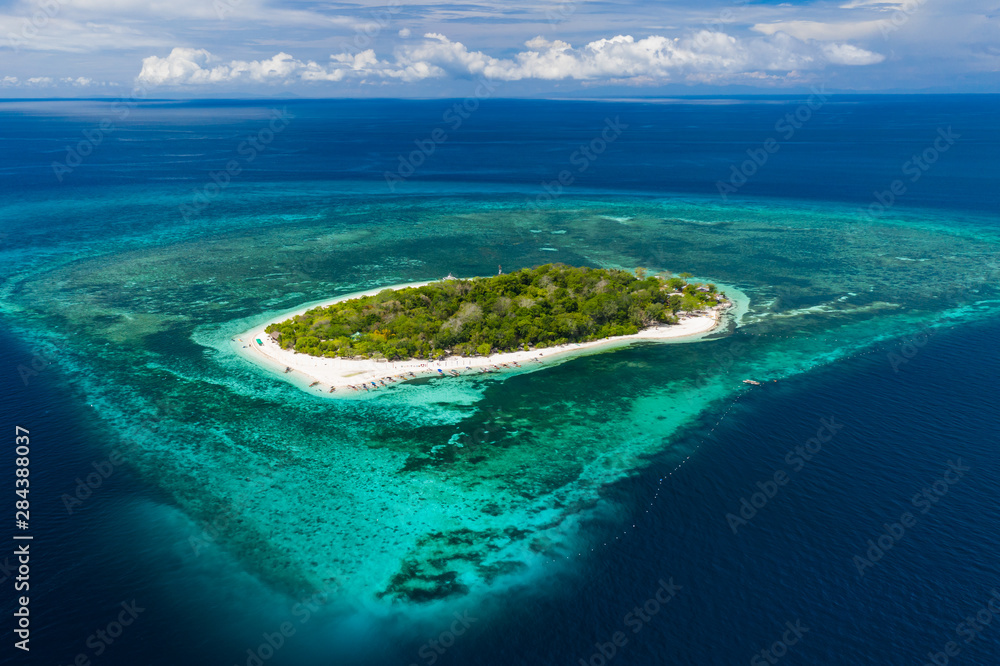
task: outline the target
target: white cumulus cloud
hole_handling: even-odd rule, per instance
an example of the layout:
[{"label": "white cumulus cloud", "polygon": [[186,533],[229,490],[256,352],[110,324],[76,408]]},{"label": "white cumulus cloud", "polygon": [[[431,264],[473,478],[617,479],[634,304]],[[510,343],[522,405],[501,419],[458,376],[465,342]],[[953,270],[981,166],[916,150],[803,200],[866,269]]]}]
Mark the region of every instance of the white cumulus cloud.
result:
[{"label": "white cumulus cloud", "polygon": [[151,85],[192,85],[247,81],[261,83],[290,83],[298,81],[340,81],[345,79],[412,82],[434,78],[465,78],[481,76],[492,80],[511,81],[531,79],[660,83],[670,81],[772,79],[790,73],[832,65],[866,65],[881,62],[884,56],[846,43],[816,43],[779,32],[772,35],[741,39],[722,32],[703,30],[684,37],[650,36],[638,39],[630,35],[617,35],[575,47],[568,42],[537,37],[526,42],[525,49],[508,58],[494,57],[437,33],[427,33],[420,41],[398,45],[391,59],[380,59],[372,49],[354,53],[332,54],[327,64],[301,60],[282,52],[268,59],[223,61],[204,49],[174,48],[166,57],[152,56],[143,59],[138,81]]},{"label": "white cumulus cloud", "polygon": [[314,62],[303,62],[282,51],[269,59],[248,61],[240,60],[222,62],[205,49],[175,48],[165,57],[151,56],[143,59],[139,80],[150,85],[212,84],[244,80],[255,82],[290,82],[297,78],[304,80],[338,80],[344,75],[328,71]]},{"label": "white cumulus cloud", "polygon": [[829,62],[836,64],[847,65],[866,65],[875,64],[881,62],[886,58],[883,55],[860,48],[850,44],[842,43],[830,43],[823,46],[823,52]]},{"label": "white cumulus cloud", "polygon": [[796,21],[789,21],[754,24],[751,29],[762,34],[771,35],[782,32],[801,40],[814,40],[823,41],[853,39],[879,34],[890,21],[883,19],[872,20],[840,22]]}]

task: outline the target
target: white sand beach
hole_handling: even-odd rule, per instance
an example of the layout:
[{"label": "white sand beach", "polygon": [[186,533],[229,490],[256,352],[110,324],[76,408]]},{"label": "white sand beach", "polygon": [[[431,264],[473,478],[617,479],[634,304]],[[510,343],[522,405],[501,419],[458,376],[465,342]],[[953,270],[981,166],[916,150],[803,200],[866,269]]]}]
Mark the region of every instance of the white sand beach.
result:
[{"label": "white sand beach", "polygon": [[[675,340],[705,335],[719,325],[728,302],[698,314],[682,315],[678,324],[648,328],[636,334],[532,350],[493,354],[487,357],[450,356],[437,361],[416,359],[401,361],[369,360],[317,357],[283,349],[264,331],[271,322],[262,324],[234,338],[232,342],[237,352],[264,369],[278,374],[303,388],[322,393],[332,393],[339,396],[375,391],[393,383],[431,376],[460,376],[487,372],[520,371],[554,359],[562,360],[583,353],[646,341]],[[382,290],[424,286],[432,281],[397,285],[346,295],[284,314],[273,321],[282,321],[312,309],[363,296],[376,294]]]}]

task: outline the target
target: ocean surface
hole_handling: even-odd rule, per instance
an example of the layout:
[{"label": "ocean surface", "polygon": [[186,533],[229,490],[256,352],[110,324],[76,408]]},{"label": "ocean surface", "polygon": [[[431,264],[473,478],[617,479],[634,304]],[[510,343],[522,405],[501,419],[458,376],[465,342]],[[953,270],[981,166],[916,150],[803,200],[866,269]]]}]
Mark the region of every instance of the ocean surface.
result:
[{"label": "ocean surface", "polygon": [[[0,663],[241,666],[577,664],[1000,664],[1000,596],[1000,357],[1000,189],[998,96],[826,96],[582,102],[508,100],[197,102],[0,102],[0,361],[11,535],[30,535],[30,656],[14,648],[14,545],[0,558],[5,624]],[[485,275],[550,262],[691,274],[719,285],[741,304],[718,333],[695,343],[640,345],[519,373],[423,380],[348,401],[262,372],[233,353],[231,339],[277,313],[334,295],[447,275]],[[15,425],[30,430],[30,526],[22,531],[14,523]]]}]

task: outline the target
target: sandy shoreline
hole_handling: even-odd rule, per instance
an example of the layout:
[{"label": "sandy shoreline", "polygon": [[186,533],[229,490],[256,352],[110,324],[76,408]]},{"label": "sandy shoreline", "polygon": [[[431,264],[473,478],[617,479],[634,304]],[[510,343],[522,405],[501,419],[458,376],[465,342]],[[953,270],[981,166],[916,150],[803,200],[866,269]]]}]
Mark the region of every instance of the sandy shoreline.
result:
[{"label": "sandy shoreline", "polygon": [[430,376],[460,376],[508,370],[515,371],[539,365],[545,361],[600,349],[626,345],[641,341],[675,340],[703,335],[718,326],[725,306],[719,306],[702,314],[683,316],[678,324],[650,328],[631,335],[533,350],[493,354],[488,357],[469,357],[451,356],[437,361],[427,360],[385,361],[316,357],[283,349],[265,333],[266,327],[275,321],[282,321],[312,309],[363,296],[376,294],[382,290],[422,286],[435,281],[425,281],[391,286],[350,294],[297,309],[234,337],[231,342],[236,352],[265,370],[278,374],[304,389],[324,394],[333,393],[338,396],[358,394],[354,387],[362,393],[378,390],[395,382]]}]

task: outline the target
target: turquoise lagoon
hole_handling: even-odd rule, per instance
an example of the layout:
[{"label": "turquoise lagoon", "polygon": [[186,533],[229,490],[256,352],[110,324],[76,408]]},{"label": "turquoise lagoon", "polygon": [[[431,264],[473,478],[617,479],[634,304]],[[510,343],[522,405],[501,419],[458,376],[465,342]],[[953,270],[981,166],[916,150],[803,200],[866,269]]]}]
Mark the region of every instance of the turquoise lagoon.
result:
[{"label": "turquoise lagoon", "polygon": [[[593,520],[621,520],[628,511],[605,493],[609,486],[644,469],[653,458],[681,463],[692,453],[681,436],[749,390],[743,378],[772,382],[859,354],[882,354],[889,364],[900,362],[899,344],[913,348],[938,328],[996,316],[999,235],[973,213],[901,211],[874,221],[843,205],[786,201],[727,203],[687,196],[569,195],[538,208],[514,191],[439,187],[434,194],[389,196],[365,185],[279,184],[234,185],[206,216],[185,221],[175,213],[184,199],[164,189],[105,188],[101,197],[51,201],[26,195],[4,211],[23,224],[20,242],[7,246],[2,306],[8,320],[40,349],[110,431],[108,447],[125,451],[132,469],[198,526],[176,549],[188,558],[224,557],[281,595],[316,596],[374,609],[406,603],[455,605],[561,569],[602,546],[587,527]],[[741,294],[741,311],[707,339],[687,344],[645,344],[579,357],[530,373],[416,380],[361,400],[328,400],[263,371],[236,355],[228,342],[253,324],[303,304],[357,291],[455,274],[482,275],[555,261],[578,265],[690,272]]]}]

